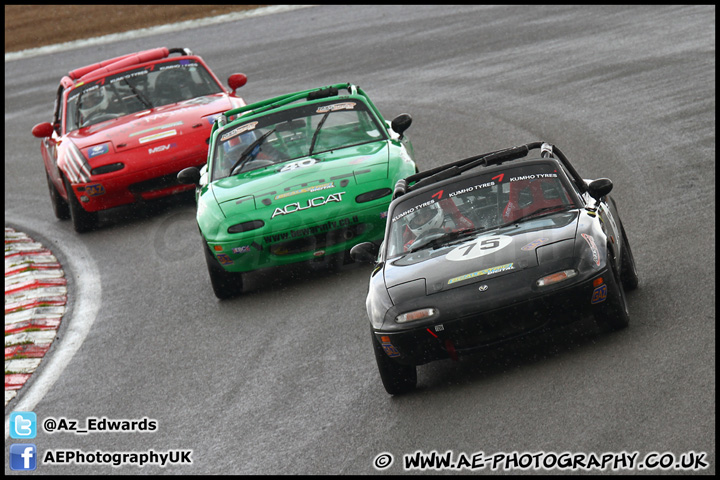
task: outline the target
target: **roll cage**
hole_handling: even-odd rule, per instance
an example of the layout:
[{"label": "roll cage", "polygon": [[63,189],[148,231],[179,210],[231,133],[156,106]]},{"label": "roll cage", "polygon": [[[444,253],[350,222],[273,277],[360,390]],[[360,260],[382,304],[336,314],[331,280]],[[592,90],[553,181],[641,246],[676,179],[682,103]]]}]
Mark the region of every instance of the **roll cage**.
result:
[{"label": "roll cage", "polygon": [[510,161],[526,157],[531,150],[540,149],[542,158],[553,158],[559,161],[565,169],[571,181],[582,195],[589,190],[588,185],[571,164],[568,158],[554,145],[544,142],[533,142],[527,144],[477,155],[417,173],[400,180],[396,183],[393,195],[393,200],[412,191],[461,174],[473,168],[494,166]]},{"label": "roll cage", "polygon": [[243,116],[247,117],[269,112],[275,109],[297,102],[319,100],[335,96],[340,96],[340,91],[345,90],[351,95],[357,95],[361,97],[370,109],[382,123],[382,127],[387,129],[387,125],[384,122],[384,118],[377,108],[362,89],[356,85],[348,83],[341,83],[323,87],[310,89],[306,90],[282,95],[233,109],[225,112],[218,117],[213,125],[211,135],[218,129],[238,120]]}]

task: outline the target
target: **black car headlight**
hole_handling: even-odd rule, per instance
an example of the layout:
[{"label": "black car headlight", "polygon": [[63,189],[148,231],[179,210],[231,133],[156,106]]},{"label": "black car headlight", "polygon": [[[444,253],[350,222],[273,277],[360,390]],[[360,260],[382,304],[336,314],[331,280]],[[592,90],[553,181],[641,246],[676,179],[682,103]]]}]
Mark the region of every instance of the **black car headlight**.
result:
[{"label": "black car headlight", "polygon": [[578,271],[574,269],[569,269],[561,271],[542,277],[535,282],[538,287],[543,287],[551,285],[565,281],[569,279],[578,275]]},{"label": "black car headlight", "polygon": [[237,224],[231,226],[227,228],[228,233],[238,233],[245,232],[253,230],[260,228],[264,226],[264,221],[260,220],[252,220],[254,221],[249,221]]},{"label": "black car headlight", "polygon": [[391,194],[392,190],[389,188],[384,188],[382,189],[375,190],[358,195],[355,199],[357,203],[363,203],[378,199],[386,196]]},{"label": "black car headlight", "polygon": [[406,312],[397,316],[394,320],[398,323],[405,323],[420,320],[426,319],[437,315],[440,312],[435,308],[424,308],[408,312]]}]

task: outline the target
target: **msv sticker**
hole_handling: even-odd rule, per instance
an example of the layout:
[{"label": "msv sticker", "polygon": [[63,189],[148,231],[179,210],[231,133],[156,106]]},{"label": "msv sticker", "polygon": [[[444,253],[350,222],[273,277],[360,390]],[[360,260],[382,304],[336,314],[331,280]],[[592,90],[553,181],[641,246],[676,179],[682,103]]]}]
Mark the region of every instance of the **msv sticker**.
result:
[{"label": "msv sticker", "polygon": [[148,149],[148,154],[152,154],[162,152],[177,147],[177,143],[169,143],[171,144],[162,145]]},{"label": "msv sticker", "polygon": [[457,247],[447,254],[446,259],[453,261],[462,261],[469,260],[484,256],[498,251],[508,246],[512,241],[511,237],[504,235],[495,235],[491,236],[479,237],[474,241]]}]

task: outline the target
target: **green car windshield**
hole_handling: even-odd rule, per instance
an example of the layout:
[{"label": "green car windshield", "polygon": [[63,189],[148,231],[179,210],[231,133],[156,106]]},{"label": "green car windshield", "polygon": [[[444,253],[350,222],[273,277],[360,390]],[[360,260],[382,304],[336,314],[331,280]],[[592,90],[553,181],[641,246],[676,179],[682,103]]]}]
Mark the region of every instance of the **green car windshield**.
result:
[{"label": "green car windshield", "polygon": [[315,154],[387,139],[385,131],[379,125],[364,103],[355,99],[305,105],[269,114],[240,124],[228,126],[218,134],[210,158],[212,181],[247,171]]}]

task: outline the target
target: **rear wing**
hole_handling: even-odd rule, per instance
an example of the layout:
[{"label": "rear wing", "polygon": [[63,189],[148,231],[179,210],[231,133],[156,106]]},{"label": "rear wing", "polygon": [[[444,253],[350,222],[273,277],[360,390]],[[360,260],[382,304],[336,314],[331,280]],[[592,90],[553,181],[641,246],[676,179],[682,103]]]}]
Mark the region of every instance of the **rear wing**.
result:
[{"label": "rear wing", "polygon": [[409,192],[454,176],[460,175],[464,172],[477,167],[486,167],[526,157],[531,150],[540,149],[542,158],[555,158],[560,161],[570,175],[572,181],[582,193],[588,191],[588,186],[584,180],[578,173],[564,154],[557,147],[545,142],[534,142],[518,146],[473,156],[415,174],[400,180],[396,183],[393,195],[393,199]]},{"label": "rear wing", "polygon": [[138,65],[150,61],[166,58],[175,52],[181,55],[188,56],[193,54],[191,50],[187,48],[172,48],[160,47],[135,53],[128,54],[76,69],[69,72],[67,76],[73,81],[83,80],[87,78],[94,77],[101,73],[108,74],[132,65]]}]

